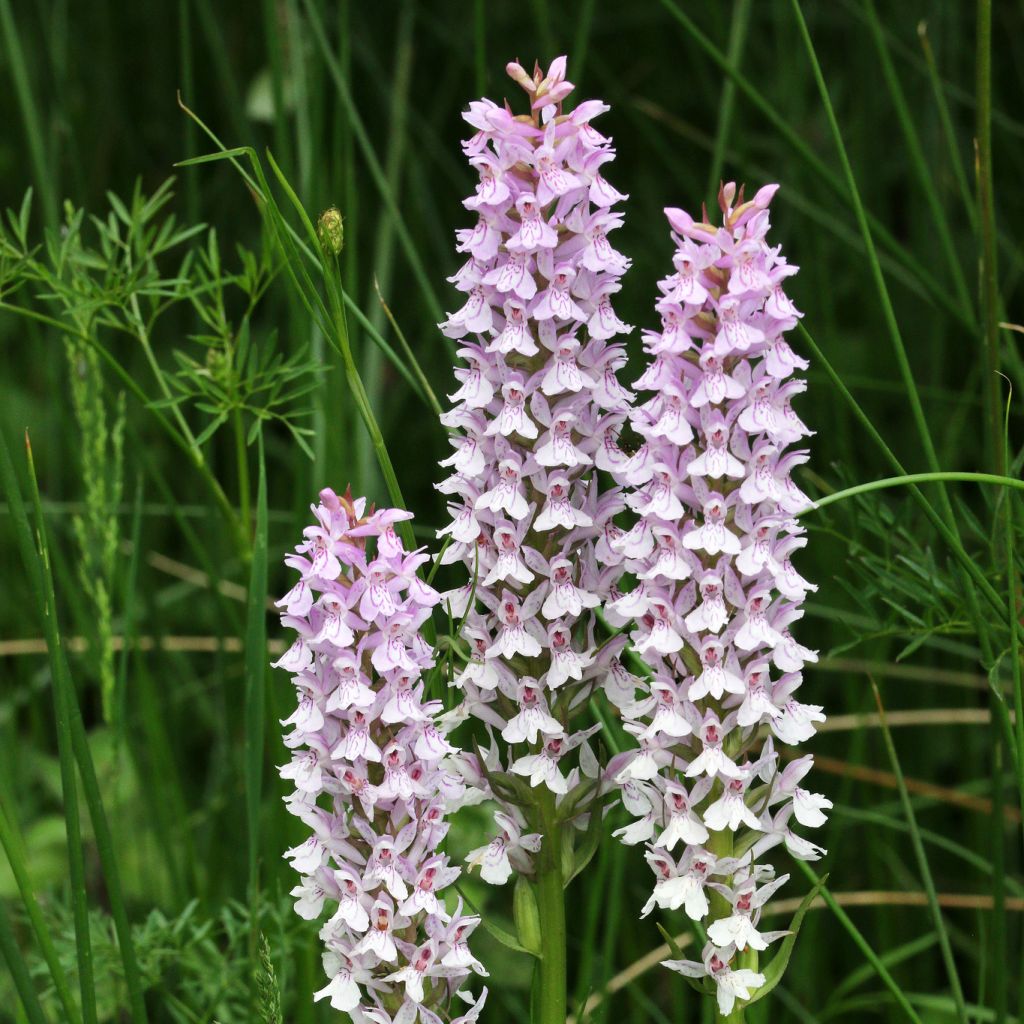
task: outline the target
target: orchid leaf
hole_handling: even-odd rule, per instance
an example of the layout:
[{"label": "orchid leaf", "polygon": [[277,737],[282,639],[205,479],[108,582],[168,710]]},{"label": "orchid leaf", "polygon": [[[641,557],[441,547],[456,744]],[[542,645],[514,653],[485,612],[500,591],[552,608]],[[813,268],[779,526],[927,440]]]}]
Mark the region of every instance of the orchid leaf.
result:
[{"label": "orchid leaf", "polygon": [[803,919],[814,899],[824,887],[828,877],[826,873],[814,886],[803,899],[792,920],[789,931],[772,960],[763,970],[765,981],[744,1005],[749,1005],[758,1001],[770,993],[779,983],[789,963]]}]

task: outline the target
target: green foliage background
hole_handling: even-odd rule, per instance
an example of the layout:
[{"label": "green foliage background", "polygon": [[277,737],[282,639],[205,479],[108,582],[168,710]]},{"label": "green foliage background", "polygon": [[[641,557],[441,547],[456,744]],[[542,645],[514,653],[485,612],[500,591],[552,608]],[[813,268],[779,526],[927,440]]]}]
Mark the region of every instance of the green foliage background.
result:
[{"label": "green foliage background", "polygon": [[[112,883],[85,786],[77,844],[65,793],[73,746],[60,747],[43,632],[9,506],[0,507],[0,815],[7,858],[0,857],[0,891],[9,945],[28,971],[46,1021],[69,1020],[12,865],[22,863],[76,1009],[82,960],[73,919],[89,918],[98,1021],[137,1020],[112,914],[129,917],[150,1021],[325,1021],[315,929],[291,913],[283,851],[299,837],[280,807],[278,719],[291,698],[283,674],[266,671],[262,599],[260,543],[269,551],[269,594],[286,589],[280,555],[295,542],[323,485],[389,498],[333,336],[318,326],[286,268],[273,216],[303,230],[265,150],[311,216],[333,204],[345,215],[341,278],[349,300],[350,350],[424,544],[444,511],[433,484],[446,439],[423,395],[451,390],[451,352],[434,325],[453,302],[453,228],[467,224],[460,110],[477,94],[517,101],[503,64],[566,53],[579,96],[597,95],[613,105],[600,124],[618,143],[611,180],[631,197],[617,246],[634,260],[616,309],[639,327],[655,326],[650,304],[672,250],[660,208],[713,202],[719,179],[780,184],[773,238],[802,269],[791,290],[812,339],[848,392],[815,360],[799,413],[817,433],[801,485],[820,496],[901,472],[878,439],[906,469],[1020,474],[1021,318],[1024,8],[1008,0],[993,4],[992,48],[976,47],[978,4],[964,0],[807,0],[802,7],[852,169],[852,191],[791,0],[359,3],[287,0],[248,3],[0,0],[0,207],[11,207],[0,250],[0,424],[25,499],[31,487],[20,436],[30,432],[64,646],[122,877]],[[824,653],[807,689],[834,717],[810,748],[836,812],[823,838],[830,889],[850,917],[823,908],[808,914],[784,982],[747,1020],[1016,1020],[1023,1013],[1021,827],[1024,732],[1011,713],[1020,696],[1020,658],[1008,624],[1019,617],[1019,491],[962,481],[852,495],[813,514],[800,572],[819,583],[799,638]],[[651,882],[640,854],[607,838],[571,891],[570,983],[578,1012],[592,996],[586,1020],[698,1020],[708,1009],[676,976],[638,963],[663,940],[653,921],[636,917]],[[478,952],[493,972],[486,1022],[527,1016],[529,961],[482,933]],[[177,102],[176,94],[226,147],[254,146],[280,205],[267,209],[228,162],[173,166],[218,148]],[[974,143],[991,124],[993,212],[978,201]],[[510,929],[511,895],[469,880],[466,892]],[[29,1021],[14,992],[15,970],[0,974],[0,1021]],[[478,846],[488,821],[468,815],[452,838],[456,849]],[[890,715],[892,750],[880,726],[872,680]],[[932,466],[914,409],[915,390],[936,456]],[[806,879],[796,870],[783,896],[802,896]],[[991,102],[976,80],[991,60]],[[986,238],[998,255],[978,277]],[[665,929],[684,932],[683,915],[663,916]],[[261,453],[265,453],[266,508],[260,500]]]}]

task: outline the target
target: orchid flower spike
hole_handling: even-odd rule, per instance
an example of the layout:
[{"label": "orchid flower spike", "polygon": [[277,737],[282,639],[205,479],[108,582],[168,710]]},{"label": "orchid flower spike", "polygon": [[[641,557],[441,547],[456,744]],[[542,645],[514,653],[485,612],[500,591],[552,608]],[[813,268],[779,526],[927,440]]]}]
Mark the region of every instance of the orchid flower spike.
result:
[{"label": "orchid flower spike", "polygon": [[446,738],[440,720],[440,702],[426,698],[424,674],[435,665],[434,652],[420,631],[440,596],[416,575],[428,556],[406,551],[393,526],[412,515],[392,508],[366,512],[366,501],[325,489],[313,509],[315,520],[285,563],[300,574],[296,583],[279,602],[282,624],[296,635],[293,643],[275,665],[291,674],[297,698],[297,709],[282,722],[291,757],[279,773],[295,785],[285,804],[311,831],[308,839],[285,854],[301,878],[293,893],[296,913],[308,920],[325,920],[320,931],[327,985],[315,995],[358,1022],[377,1018],[434,1024],[455,1014],[453,1000],[472,973],[487,973],[470,953],[465,938],[479,921],[445,905],[444,892],[461,873],[438,849],[448,830],[447,816],[465,799],[466,789],[450,761],[459,753]]},{"label": "orchid flower spike", "polygon": [[786,880],[761,858],[780,843],[795,857],[811,861],[825,852],[791,828],[820,826],[832,802],[801,787],[813,760],[807,755],[781,769],[774,741],[790,745],[807,741],[824,718],[821,707],[798,701],[802,667],[818,658],[791,634],[806,594],[817,589],[796,571],[790,559],[807,541],[795,515],[811,504],[791,476],[807,456],[802,444],[811,433],[790,404],[806,385],[797,375],[809,365],[784,340],[801,315],[783,289],[796,270],[766,240],[774,185],[765,186],[749,201],[729,183],[720,190],[721,225],[695,219],[680,209],[665,210],[676,247],[672,272],[659,284],[662,328],[644,339],[650,364],[635,386],[654,395],[634,410],[630,423],[643,442],[616,474],[638,519],[631,530],[611,542],[639,583],[609,606],[613,622],[630,628],[633,646],[653,670],[644,695],[623,709],[626,729],[640,740],[637,749],[614,762],[610,770],[623,789],[623,804],[641,820],[619,832],[625,842],[644,842],[657,879],[650,906],[678,907],[705,924],[709,941],[701,961],[667,961],[672,970],[713,981],[723,1016],[765,982],[756,968],[758,953],[782,933],[757,930],[764,902]]},{"label": "orchid flower spike", "polygon": [[475,131],[462,147],[479,180],[465,203],[476,223],[457,232],[457,249],[467,260],[451,280],[465,300],[439,327],[459,344],[458,384],[442,422],[451,432],[452,455],[442,463],[450,473],[438,487],[449,499],[450,522],[439,533],[448,543],[440,561],[465,566],[464,584],[443,596],[469,649],[469,661],[452,681],[461,691],[458,718],[477,717],[490,731],[486,754],[466,769],[468,780],[499,804],[495,839],[469,857],[486,880],[501,884],[515,873],[530,874],[545,826],[536,811],[535,789],[550,791],[566,825],[582,827],[605,791],[590,738],[595,728],[579,728],[578,715],[597,688],[604,687],[619,704],[633,699],[630,677],[618,661],[625,637],[602,643],[595,610],[613,595],[622,559],[609,548],[623,500],[604,474],[627,461],[616,441],[633,397],[615,378],[626,357],[618,337],[632,330],[613,310],[613,301],[631,261],[613,246],[612,233],[621,226],[623,196],[602,174],[614,155],[611,142],[592,123],[610,108],[596,99],[567,107],[572,88],[562,56],[544,72],[509,63],[507,73],[528,95],[528,107],[522,115],[486,99],[471,103],[465,119]]}]

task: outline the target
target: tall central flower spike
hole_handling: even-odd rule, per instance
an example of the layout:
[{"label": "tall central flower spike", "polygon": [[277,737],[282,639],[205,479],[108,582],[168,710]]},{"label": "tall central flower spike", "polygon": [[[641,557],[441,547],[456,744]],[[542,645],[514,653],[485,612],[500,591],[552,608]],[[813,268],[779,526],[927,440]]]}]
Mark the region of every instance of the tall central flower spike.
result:
[{"label": "tall central flower spike", "polygon": [[445,596],[469,646],[469,662],[453,682],[464,693],[457,715],[480,718],[504,743],[490,742],[476,782],[500,803],[497,838],[470,858],[490,882],[505,883],[514,869],[532,875],[541,837],[558,825],[583,827],[597,794],[599,767],[587,740],[598,727],[579,728],[576,718],[598,686],[606,686],[621,704],[635,696],[616,658],[623,642],[600,643],[594,609],[608,598],[619,568],[600,568],[622,497],[605,473],[626,462],[615,441],[633,397],[615,379],[625,353],[614,337],[632,330],[614,312],[611,302],[630,263],[609,240],[624,220],[616,207],[626,198],[606,181],[601,171],[615,155],[610,140],[593,128],[592,121],[610,108],[594,99],[567,110],[564,102],[571,92],[562,57],[530,76],[514,62],[507,73],[529,96],[529,113],[517,114],[486,99],[471,103],[464,117],[476,132],[462,147],[480,180],[464,206],[477,216],[476,225],[457,232],[458,249],[468,260],[451,280],[467,299],[440,327],[459,343],[459,388],[441,422],[452,431],[451,475],[438,488],[451,498],[443,562],[465,565],[467,584]]},{"label": "tall central flower spike", "polygon": [[[299,706],[282,724],[290,727],[284,742],[295,753],[279,773],[296,786],[285,805],[312,830],[309,839],[285,854],[302,879],[293,892],[297,914],[310,921],[329,915],[319,934],[326,947],[322,961],[330,982],[317,995],[358,1021],[440,1024],[453,1018],[452,999],[472,972],[487,975],[466,944],[479,919],[446,906],[441,893],[460,873],[438,849],[448,830],[446,818],[466,794],[461,778],[446,765],[456,752],[438,728],[439,701],[424,701],[422,674],[434,665],[434,651],[419,632],[440,596],[416,576],[428,555],[405,551],[393,525],[412,514],[388,508],[365,515],[365,501],[325,489],[313,510],[317,521],[304,531],[304,541],[284,560],[301,578],[279,602],[283,624],[298,635],[276,666],[292,672]],[[458,1021],[476,1021],[487,989]]]},{"label": "tall central flower spike", "polygon": [[799,575],[790,558],[807,543],[794,515],[811,504],[790,477],[809,453],[794,447],[811,433],[790,406],[807,385],[796,374],[807,367],[783,339],[801,315],[783,292],[784,280],[797,271],[765,240],[774,185],[763,188],[747,203],[732,183],[721,188],[722,227],[695,221],[681,209],[666,210],[676,245],[674,272],[660,283],[662,330],[644,338],[650,364],[636,386],[655,395],[634,411],[633,427],[645,440],[620,477],[632,488],[626,502],[640,515],[635,526],[615,542],[638,585],[611,605],[613,622],[632,625],[633,648],[652,669],[646,694],[625,709],[626,725],[640,748],[614,759],[608,771],[623,788],[623,803],[639,820],[620,831],[624,843],[644,843],[657,882],[644,911],[682,908],[691,919],[704,922],[709,940],[700,961],[665,961],[667,967],[714,986],[722,1016],[764,984],[757,954],[782,933],[757,929],[764,903],[787,879],[759,858],[781,842],[797,859],[814,860],[824,851],[791,830],[791,824],[821,826],[830,801],[801,787],[813,761],[810,754],[780,766],[774,740],[795,745],[812,737],[823,709],[797,701],[802,667],[818,657],[795,640],[789,628],[804,615],[800,605],[813,586]]}]

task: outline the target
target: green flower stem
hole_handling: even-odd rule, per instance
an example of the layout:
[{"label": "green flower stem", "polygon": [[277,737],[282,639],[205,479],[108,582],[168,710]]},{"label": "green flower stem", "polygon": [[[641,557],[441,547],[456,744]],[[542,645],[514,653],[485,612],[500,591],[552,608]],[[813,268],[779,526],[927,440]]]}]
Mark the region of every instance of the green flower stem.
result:
[{"label": "green flower stem", "polygon": [[[734,851],[734,832],[727,828],[717,832],[712,832],[704,847],[717,859],[733,857]],[[732,905],[726,896],[713,889],[709,891],[709,914],[704,924],[709,927],[716,921],[730,917],[732,913]],[[716,1004],[714,1020],[720,1024],[744,1024],[744,1009],[737,1004],[729,1015],[721,1014]],[[743,962],[743,966],[756,970],[756,963],[752,965]],[[731,884],[731,878],[725,880],[726,884]]]},{"label": "green flower stem", "polygon": [[562,856],[562,830],[556,819],[554,796],[545,786],[536,790],[543,829],[543,841],[537,860],[535,889],[538,907],[541,944],[541,958],[538,965],[539,991],[536,1003],[536,1024],[565,1024],[567,1013],[567,989],[566,948],[567,936]]}]

